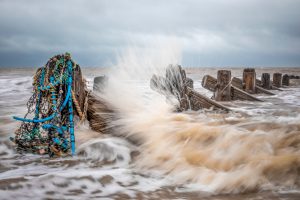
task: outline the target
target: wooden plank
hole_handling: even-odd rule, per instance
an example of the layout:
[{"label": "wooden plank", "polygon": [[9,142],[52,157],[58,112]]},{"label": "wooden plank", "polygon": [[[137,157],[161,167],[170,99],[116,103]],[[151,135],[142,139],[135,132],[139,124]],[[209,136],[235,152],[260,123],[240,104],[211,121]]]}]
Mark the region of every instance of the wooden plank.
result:
[{"label": "wooden plank", "polygon": [[213,92],[215,92],[217,85],[217,79],[216,79],[213,77],[209,75],[205,75],[202,80],[202,87],[207,89]]},{"label": "wooden plank", "polygon": [[263,100],[259,99],[252,95],[251,95],[244,91],[234,86],[230,86],[233,88],[231,88],[232,96],[232,100],[242,100],[255,101],[259,101],[263,102]]},{"label": "wooden plank", "polygon": [[262,93],[270,95],[275,95],[275,94],[257,85],[256,86],[256,92],[258,93]]},{"label": "wooden plank", "polygon": [[272,91],[273,90],[283,91],[283,90],[273,85],[270,86]]},{"label": "wooden plank", "polygon": [[232,85],[242,90],[243,90],[243,83],[242,79],[235,77],[233,77],[232,80]]},{"label": "wooden plank", "polygon": [[230,109],[215,101],[203,95],[202,95],[191,88],[187,87],[187,94],[191,102],[191,109],[194,110],[198,110],[203,109],[203,108],[216,110],[219,109],[226,111],[230,111]]}]

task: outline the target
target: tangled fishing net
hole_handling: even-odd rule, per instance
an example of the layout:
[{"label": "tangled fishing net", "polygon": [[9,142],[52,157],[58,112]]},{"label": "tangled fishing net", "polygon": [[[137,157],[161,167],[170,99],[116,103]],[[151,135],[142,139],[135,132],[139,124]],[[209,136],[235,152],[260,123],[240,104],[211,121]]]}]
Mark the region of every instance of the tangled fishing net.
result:
[{"label": "tangled fishing net", "polygon": [[40,154],[48,154],[51,156],[63,156],[71,154],[69,153],[75,154],[75,146],[74,123],[79,123],[86,118],[88,94],[85,81],[82,76],[80,66],[73,61],[70,54],[68,53],[62,55],[57,55],[49,59],[45,66],[38,69],[35,74],[33,80],[33,93],[26,105],[28,110],[23,118],[15,117],[13,118],[21,122],[21,126],[15,131],[15,138],[10,139],[15,142],[18,151],[35,153]]}]

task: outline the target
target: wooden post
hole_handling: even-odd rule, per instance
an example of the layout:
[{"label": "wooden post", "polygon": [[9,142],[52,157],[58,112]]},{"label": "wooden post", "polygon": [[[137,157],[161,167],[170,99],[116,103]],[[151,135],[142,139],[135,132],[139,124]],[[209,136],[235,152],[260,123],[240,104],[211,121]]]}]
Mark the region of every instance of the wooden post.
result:
[{"label": "wooden post", "polygon": [[282,79],[282,85],[289,86],[289,81],[290,79],[288,74],[285,74]]},{"label": "wooden post", "polygon": [[271,87],[270,74],[268,73],[263,73],[261,78],[262,86],[263,88],[267,89],[271,89]]},{"label": "wooden post", "polygon": [[282,87],[282,74],[280,73],[274,73],[273,76],[273,84],[274,86],[280,88],[278,87]]},{"label": "wooden post", "polygon": [[108,79],[104,74],[103,76],[99,76],[94,78],[94,82],[93,89],[95,91],[102,92],[108,80]]},{"label": "wooden post", "polygon": [[215,93],[214,92],[214,97],[216,101],[230,101],[231,99],[231,71],[229,70],[219,70],[217,76],[217,87]]},{"label": "wooden post", "polygon": [[243,74],[243,78],[244,90],[249,93],[256,93],[256,76],[255,69],[253,68],[246,68],[248,69],[244,69]]}]

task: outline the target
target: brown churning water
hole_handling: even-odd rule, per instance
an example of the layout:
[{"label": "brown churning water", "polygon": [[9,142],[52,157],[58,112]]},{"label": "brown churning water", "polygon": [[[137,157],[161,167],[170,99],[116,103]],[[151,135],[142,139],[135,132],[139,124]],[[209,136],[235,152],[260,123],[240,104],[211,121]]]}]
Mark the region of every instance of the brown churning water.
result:
[{"label": "brown churning water", "polygon": [[[299,197],[300,181],[300,87],[286,88],[281,92],[275,90],[276,96],[257,95],[265,102],[223,102],[234,111],[226,114],[204,110],[197,112],[189,111],[182,113],[173,112],[176,101],[171,98],[166,98],[150,89],[149,82],[152,74],[162,74],[169,63],[180,63],[180,52],[174,51],[175,47],[171,46],[167,48],[160,48],[143,53],[130,50],[119,60],[118,64],[108,70],[96,69],[83,69],[90,83],[95,75],[106,74],[109,78],[108,86],[102,97],[111,103],[118,111],[117,120],[109,124],[117,129],[112,135],[101,135],[90,130],[87,124],[76,129],[78,156],[73,158],[51,159],[42,156],[17,154],[8,139],[18,124],[11,119],[11,115],[23,115],[25,111],[25,104],[31,93],[31,77],[33,73],[22,70],[1,70],[0,77],[0,188],[0,197],[7,199],[15,198],[32,199],[41,197],[62,199],[67,196],[73,199],[102,198],[136,198],[161,199],[188,198],[196,194],[220,195],[216,198],[212,195],[206,199],[244,199],[235,193],[253,192],[254,196],[260,198],[266,196],[260,191],[269,191],[267,195],[281,196],[288,193],[284,198],[291,199]],[[209,68],[187,69],[187,76],[194,80],[196,90],[210,97],[211,93],[201,87],[201,79],[206,73],[215,76],[217,69]],[[264,72],[279,72],[300,75],[300,68],[261,69],[256,69],[258,77]],[[232,76],[242,77],[242,68],[232,70]],[[221,196],[225,193],[230,196]]]}]

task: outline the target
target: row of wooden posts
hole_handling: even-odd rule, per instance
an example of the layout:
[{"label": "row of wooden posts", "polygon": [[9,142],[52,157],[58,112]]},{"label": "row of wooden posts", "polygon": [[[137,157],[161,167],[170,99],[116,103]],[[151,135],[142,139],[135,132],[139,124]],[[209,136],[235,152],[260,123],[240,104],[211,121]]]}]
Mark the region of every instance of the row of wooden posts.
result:
[{"label": "row of wooden posts", "polygon": [[[179,100],[179,107],[175,110],[182,111],[190,109],[196,111],[202,109],[208,109],[229,111],[231,110],[217,101],[247,100],[250,101],[263,101],[252,94],[262,93],[269,95],[274,95],[273,90],[278,90],[282,91],[282,87],[289,86],[290,79],[300,79],[299,76],[290,75],[278,73],[273,73],[273,78],[272,82],[269,73],[263,73],[260,80],[257,79],[255,69],[251,68],[244,69],[242,78],[231,77],[231,70],[219,70],[217,73],[217,79],[209,75],[205,75],[202,80],[202,86],[207,89],[213,92],[213,97],[209,98],[195,90],[193,86],[193,80],[187,77],[184,69],[179,65],[169,65],[166,70],[166,74],[161,76],[154,74],[150,81],[150,87],[154,90],[163,95],[168,96],[173,95]],[[104,102],[98,98],[94,98],[95,104],[102,105],[98,108],[94,110],[98,117],[95,117],[95,124],[99,124],[97,121],[105,119],[100,115],[98,110],[110,108],[109,102]],[[108,80],[106,76],[102,76],[94,78],[94,91],[102,92],[103,88]],[[94,124],[90,126],[95,128],[93,129],[98,129]]]},{"label": "row of wooden posts", "polygon": [[281,90],[280,88],[284,86],[289,86],[290,78],[296,79],[300,77],[295,76],[291,76],[286,74],[282,76],[282,73],[273,73],[273,81],[271,81],[269,73],[263,73],[260,80],[256,78],[256,73],[254,68],[248,68],[243,70],[243,77],[242,79],[235,77],[231,77],[231,70],[219,70],[217,73],[217,79],[209,75],[204,75],[202,82],[202,86],[210,91],[214,92],[213,99],[217,101],[245,100],[258,101],[262,101],[251,94],[263,93],[269,95],[273,95],[275,94],[269,90]]}]

